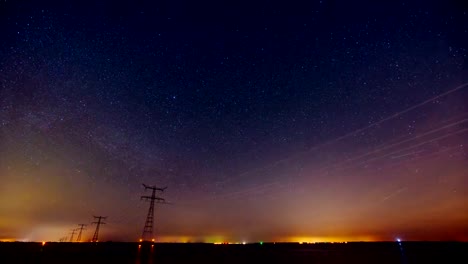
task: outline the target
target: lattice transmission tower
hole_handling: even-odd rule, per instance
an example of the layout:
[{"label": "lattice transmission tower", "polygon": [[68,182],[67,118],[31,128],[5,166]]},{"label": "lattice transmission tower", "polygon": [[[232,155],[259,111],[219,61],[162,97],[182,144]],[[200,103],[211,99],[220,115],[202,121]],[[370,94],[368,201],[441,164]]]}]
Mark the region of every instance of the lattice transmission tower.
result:
[{"label": "lattice transmission tower", "polygon": [[153,191],[151,196],[141,196],[141,200],[150,201],[150,205],[143,230],[142,236],[141,239],[143,241],[154,241],[153,233],[154,215],[154,208],[155,202],[160,203],[165,203],[165,199],[156,196],[156,191],[159,191],[164,192],[164,190],[168,187],[160,188],[159,188],[155,186],[150,186],[143,184],[145,191],[149,189]]},{"label": "lattice transmission tower", "polygon": [[101,220],[108,218],[107,217],[99,216],[92,216],[98,221],[92,223],[97,225],[92,240],[92,242],[98,242],[98,238],[100,227],[100,225],[107,224]]},{"label": "lattice transmission tower", "polygon": [[87,228],[84,228],[88,225],[84,224],[78,224],[78,226],[80,226],[78,235],[77,240],[77,242],[80,242],[81,241],[82,233],[83,230]]},{"label": "lattice transmission tower", "polygon": [[75,234],[78,229],[72,229],[71,236],[70,237],[70,241],[68,242],[73,242],[73,238]]}]

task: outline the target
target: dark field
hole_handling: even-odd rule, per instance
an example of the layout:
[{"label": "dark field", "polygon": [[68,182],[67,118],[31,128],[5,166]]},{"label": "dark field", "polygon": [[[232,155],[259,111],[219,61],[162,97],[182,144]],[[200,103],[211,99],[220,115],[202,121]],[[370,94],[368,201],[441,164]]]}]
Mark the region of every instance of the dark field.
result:
[{"label": "dark field", "polygon": [[139,243],[47,243],[43,246],[39,243],[0,243],[0,263],[4,264],[15,263],[104,263],[132,263],[136,264],[153,263],[361,263],[408,263],[468,263],[468,243],[430,242],[404,242],[400,244],[393,242],[368,243],[326,244],[271,244],[223,245],[201,244],[157,244],[153,246],[144,243],[139,249]]}]

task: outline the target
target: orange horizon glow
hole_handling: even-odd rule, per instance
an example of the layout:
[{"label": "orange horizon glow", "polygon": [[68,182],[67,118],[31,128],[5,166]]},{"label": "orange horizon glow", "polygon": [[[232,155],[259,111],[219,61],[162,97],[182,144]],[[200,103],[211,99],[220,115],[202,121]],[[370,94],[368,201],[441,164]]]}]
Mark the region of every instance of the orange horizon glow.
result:
[{"label": "orange horizon glow", "polygon": [[[399,240],[404,241],[423,241],[425,240],[413,239],[407,239],[403,236],[390,238],[379,238],[375,236],[367,235],[360,236],[289,236],[279,237],[276,239],[254,240],[240,240],[223,238],[220,236],[207,236],[203,237],[187,236],[160,236],[157,241],[151,240],[156,243],[197,243],[220,244],[245,244],[268,243],[299,243],[303,244],[324,243],[336,243],[359,242],[390,242]],[[10,238],[1,238],[0,242],[30,242],[41,243],[44,245],[49,242],[60,242],[56,240],[36,240],[38,241]],[[459,239],[432,240],[435,241],[451,241],[468,242],[468,237],[462,237]],[[113,242],[130,242],[117,240]],[[142,243],[142,238],[137,241]]]}]

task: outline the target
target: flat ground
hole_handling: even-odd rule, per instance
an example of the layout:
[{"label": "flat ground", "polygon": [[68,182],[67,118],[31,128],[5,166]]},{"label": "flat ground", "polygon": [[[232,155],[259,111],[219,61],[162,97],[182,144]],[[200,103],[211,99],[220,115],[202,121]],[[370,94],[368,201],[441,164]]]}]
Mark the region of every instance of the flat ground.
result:
[{"label": "flat ground", "polygon": [[90,243],[46,243],[43,247],[41,243],[5,243],[0,243],[0,263],[4,264],[15,263],[43,263],[51,264],[60,263],[79,264],[90,263],[109,264],[126,263],[140,264],[153,263],[269,263],[373,263],[403,263],[407,264],[420,263],[468,263],[468,243],[448,242],[404,242],[400,244],[395,242],[331,244],[265,244],[229,245],[197,244],[149,244],[129,243],[114,243],[110,242],[94,244]]}]

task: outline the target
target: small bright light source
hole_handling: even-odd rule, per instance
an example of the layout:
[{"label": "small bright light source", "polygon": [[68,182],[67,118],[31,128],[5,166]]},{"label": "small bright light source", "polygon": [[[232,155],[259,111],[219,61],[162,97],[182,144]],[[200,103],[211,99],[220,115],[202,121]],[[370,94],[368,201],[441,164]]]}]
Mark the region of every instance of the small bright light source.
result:
[{"label": "small bright light source", "polygon": [[263,245],[263,241],[260,241],[259,244],[262,245]]},{"label": "small bright light source", "polygon": [[152,241],[153,242],[156,240],[153,238]]},{"label": "small bright light source", "polygon": [[142,242],[142,239],[139,239],[139,242]]},{"label": "small bright light source", "polygon": [[42,243],[42,245],[43,247],[46,243],[44,240]]},{"label": "small bright light source", "polygon": [[151,245],[151,247],[154,247],[154,245]]},{"label": "small bright light source", "polygon": [[241,243],[244,245],[247,243],[244,241]]},{"label": "small bright light source", "polygon": [[140,248],[141,248],[141,244],[137,246],[139,247]]},{"label": "small bright light source", "polygon": [[400,238],[395,239],[398,241],[396,242],[401,242]]}]

